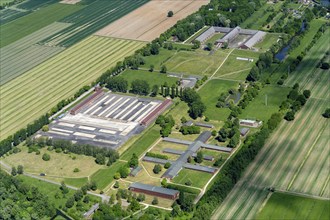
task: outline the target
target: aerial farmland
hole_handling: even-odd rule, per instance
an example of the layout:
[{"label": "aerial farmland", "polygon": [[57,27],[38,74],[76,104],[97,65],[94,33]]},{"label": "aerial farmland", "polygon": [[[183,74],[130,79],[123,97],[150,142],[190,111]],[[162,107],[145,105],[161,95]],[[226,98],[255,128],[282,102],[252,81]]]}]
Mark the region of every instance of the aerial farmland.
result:
[{"label": "aerial farmland", "polygon": [[2,195],[0,199],[0,219],[194,219],[291,219],[319,219],[330,220],[329,129],[330,108],[329,101],[330,84],[329,9],[326,1],[320,1],[212,0],[0,0],[0,172]]}]

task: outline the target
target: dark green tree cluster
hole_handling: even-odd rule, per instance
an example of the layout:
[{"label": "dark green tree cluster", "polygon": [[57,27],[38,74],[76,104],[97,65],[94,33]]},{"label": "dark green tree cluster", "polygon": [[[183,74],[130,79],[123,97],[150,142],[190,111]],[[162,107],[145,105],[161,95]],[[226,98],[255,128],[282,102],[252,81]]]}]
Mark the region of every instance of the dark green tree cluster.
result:
[{"label": "dark green tree cluster", "polygon": [[323,117],[327,118],[330,118],[330,108],[327,108],[323,114],[322,113]]},{"label": "dark green tree cluster", "polygon": [[36,187],[28,185],[15,178],[8,175],[0,170],[0,209],[0,219],[38,219],[51,218],[55,216],[56,212],[55,205],[50,203],[47,196],[39,191]]},{"label": "dark green tree cluster", "polygon": [[173,100],[176,97],[180,96],[179,91],[179,90],[178,86],[174,84],[171,86],[168,85],[166,81],[161,87],[160,93],[163,97],[167,97],[170,96]]},{"label": "dark green tree cluster", "polygon": [[160,133],[162,137],[168,137],[171,133],[172,129],[175,124],[175,121],[171,115],[167,116],[165,116],[161,115],[157,118],[155,123],[160,125],[161,128]]},{"label": "dark green tree cluster", "polygon": [[147,81],[141,79],[137,79],[133,81],[132,80],[131,87],[131,91],[133,94],[144,95],[146,96],[147,95],[150,93],[150,87]]},{"label": "dark green tree cluster", "polygon": [[180,130],[179,130],[183,135],[194,134],[198,134],[202,131],[201,130],[199,126],[181,126]]},{"label": "dark green tree cluster", "polygon": [[196,90],[198,88],[205,83],[208,79],[208,77],[206,76],[204,76],[200,79],[198,79],[195,85]]},{"label": "dark green tree cluster", "polygon": [[131,158],[128,162],[129,163],[129,167],[134,168],[138,167],[139,163],[139,160],[136,154],[134,152]]},{"label": "dark green tree cluster", "polygon": [[190,88],[187,88],[183,90],[183,93],[181,97],[181,100],[187,103],[189,107],[189,115],[194,119],[196,119],[198,117],[202,117],[204,112],[206,111],[206,107],[204,103],[201,101],[201,97],[200,96],[195,90]]},{"label": "dark green tree cluster", "polygon": [[159,164],[155,164],[154,169],[153,167],[153,172],[156,174],[160,173],[162,170],[162,166]]},{"label": "dark green tree cluster", "polygon": [[114,92],[121,92],[126,93],[128,89],[128,81],[123,78],[124,77],[118,76],[117,77],[113,77],[108,79],[106,86],[109,89]]}]

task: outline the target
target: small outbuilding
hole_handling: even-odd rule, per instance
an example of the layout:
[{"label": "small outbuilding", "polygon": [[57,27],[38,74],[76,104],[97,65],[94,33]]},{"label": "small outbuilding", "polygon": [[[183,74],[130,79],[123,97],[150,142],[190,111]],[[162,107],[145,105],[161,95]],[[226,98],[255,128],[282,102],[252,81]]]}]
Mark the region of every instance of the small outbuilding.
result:
[{"label": "small outbuilding", "polygon": [[131,176],[136,177],[134,176],[138,176],[137,175],[142,169],[143,168],[139,166],[131,170],[130,175]]},{"label": "small outbuilding", "polygon": [[240,131],[240,135],[243,137],[245,137],[249,131],[251,129],[247,128],[241,128]]},{"label": "small outbuilding", "polygon": [[177,190],[169,189],[165,188],[137,182],[134,183],[133,183],[129,186],[129,190],[134,191],[132,192],[142,193],[150,195],[168,199],[176,200],[179,196],[179,191]]}]

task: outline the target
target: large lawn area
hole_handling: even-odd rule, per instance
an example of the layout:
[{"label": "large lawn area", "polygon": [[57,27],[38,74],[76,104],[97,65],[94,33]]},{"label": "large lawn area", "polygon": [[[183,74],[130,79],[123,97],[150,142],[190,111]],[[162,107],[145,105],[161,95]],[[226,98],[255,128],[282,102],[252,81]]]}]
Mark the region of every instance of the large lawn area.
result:
[{"label": "large lawn area", "polygon": [[272,114],[278,112],[279,107],[281,103],[285,100],[290,90],[291,89],[286,87],[270,86],[265,86],[259,93],[257,97],[252,101],[250,103],[247,108],[243,110],[241,115],[240,116],[241,118],[250,119],[256,119],[261,120],[265,122],[269,119]]},{"label": "large lawn area", "polygon": [[296,196],[294,195],[279,193],[274,193],[268,201],[266,205],[257,216],[256,219],[265,220],[265,219],[274,220],[280,219],[293,220],[299,219],[303,220],[326,220],[330,219],[329,217],[330,209],[330,200],[326,201]]},{"label": "large lawn area", "polygon": [[282,34],[274,33],[267,33],[263,40],[255,45],[254,47],[258,49],[258,51],[262,52],[266,52],[274,43],[276,43],[279,38]]},{"label": "large lawn area", "polygon": [[[104,166],[102,166],[95,163],[95,158],[88,156],[72,154],[56,153],[54,150],[49,152],[46,148],[40,149],[40,154],[38,155],[34,152],[28,153],[28,147],[19,147],[23,150],[21,152],[8,156],[2,159],[7,165],[14,166],[23,165],[25,171],[31,173],[39,175],[41,173],[45,173],[49,176],[60,177],[66,178],[65,177],[75,178],[82,177],[86,177],[92,174]],[[45,153],[49,154],[51,159],[48,161],[44,161],[41,156]],[[79,168],[79,172],[73,172],[75,168]],[[72,159],[75,157],[77,159]]]},{"label": "large lawn area", "polygon": [[26,16],[24,16],[11,22],[1,26],[0,47],[7,45],[44,27],[69,15],[74,12],[79,10],[84,7],[80,5],[60,4],[59,2],[58,4],[54,4],[41,9],[34,12]]},{"label": "large lawn area", "polygon": [[158,85],[159,87],[165,83],[166,81],[169,86],[176,85],[176,83],[179,79],[180,78],[172,77],[168,77],[167,74],[165,74],[157,72],[153,72],[142,70],[135,70],[127,69],[120,75],[128,81],[129,85],[131,85],[131,82],[137,79],[142,79],[148,82],[151,88],[154,85]]},{"label": "large lawn area", "polygon": [[204,187],[207,182],[212,176],[212,174],[204,172],[187,169],[183,168],[179,173],[173,180],[174,183],[178,183],[184,185],[189,180],[192,182],[191,186],[202,188]]},{"label": "large lawn area", "polygon": [[148,68],[148,70],[151,65],[154,65],[155,70],[160,70],[161,66],[169,59],[174,55],[176,51],[174,50],[170,50],[162,48],[159,49],[159,54],[154,56],[153,55],[145,57],[144,56],[145,63],[143,66],[144,68]]},{"label": "large lawn area", "polygon": [[213,79],[206,83],[198,92],[202,98],[202,100],[207,107],[206,111],[204,115],[208,117],[212,120],[225,121],[229,114],[230,114],[230,110],[227,108],[217,108],[216,105],[218,101],[218,99],[221,93],[226,92],[230,89],[233,88],[237,89],[238,87],[238,82],[223,80],[217,79]]}]

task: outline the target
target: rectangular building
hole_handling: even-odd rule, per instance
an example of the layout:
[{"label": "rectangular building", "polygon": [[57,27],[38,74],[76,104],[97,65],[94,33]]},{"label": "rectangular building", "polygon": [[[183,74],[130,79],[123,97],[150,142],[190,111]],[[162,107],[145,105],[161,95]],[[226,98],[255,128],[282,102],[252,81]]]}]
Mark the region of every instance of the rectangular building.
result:
[{"label": "rectangular building", "polygon": [[129,190],[130,190],[137,193],[142,193],[153,196],[169,199],[176,200],[179,196],[179,191],[177,190],[169,189],[165,188],[137,182],[134,183],[133,183],[129,186]]}]

